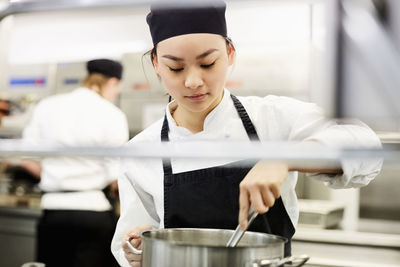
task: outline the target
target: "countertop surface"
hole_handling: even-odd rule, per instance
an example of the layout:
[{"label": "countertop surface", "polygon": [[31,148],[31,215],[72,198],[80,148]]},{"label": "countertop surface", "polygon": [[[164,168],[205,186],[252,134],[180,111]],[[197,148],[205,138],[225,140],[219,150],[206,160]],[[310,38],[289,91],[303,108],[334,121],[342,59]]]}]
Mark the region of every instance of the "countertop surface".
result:
[{"label": "countertop surface", "polygon": [[327,266],[332,267],[400,267],[400,234],[356,232],[349,232],[341,230],[305,229],[298,228],[292,242],[292,253],[295,255],[307,254],[311,257],[306,267],[323,267]]},{"label": "countertop surface", "polygon": [[399,267],[400,259],[400,249],[394,249],[375,247],[368,247],[348,245],[338,244],[316,243],[297,241],[292,241],[292,251],[293,255],[299,255],[306,254],[311,257],[306,266],[351,267]]},{"label": "countertop surface", "polygon": [[316,242],[334,244],[339,244],[356,246],[371,247],[377,247],[398,249],[400,251],[400,234],[377,233],[373,233],[352,231],[334,230],[316,229],[311,229],[297,228],[293,240],[307,242]]}]

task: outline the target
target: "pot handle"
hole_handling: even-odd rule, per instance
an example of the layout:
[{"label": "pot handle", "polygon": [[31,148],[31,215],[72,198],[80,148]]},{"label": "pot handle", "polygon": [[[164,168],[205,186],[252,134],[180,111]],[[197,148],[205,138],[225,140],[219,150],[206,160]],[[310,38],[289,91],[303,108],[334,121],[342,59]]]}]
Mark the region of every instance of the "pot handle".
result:
[{"label": "pot handle", "polygon": [[283,267],[281,266],[298,267],[303,266],[309,259],[309,255],[302,255],[298,256],[292,256],[281,259],[277,258],[273,259],[258,260],[252,263],[251,267]]},{"label": "pot handle", "polygon": [[125,241],[130,250],[135,254],[140,255],[142,254],[142,250],[137,249],[132,246],[132,244],[131,244],[129,239],[128,239]]}]

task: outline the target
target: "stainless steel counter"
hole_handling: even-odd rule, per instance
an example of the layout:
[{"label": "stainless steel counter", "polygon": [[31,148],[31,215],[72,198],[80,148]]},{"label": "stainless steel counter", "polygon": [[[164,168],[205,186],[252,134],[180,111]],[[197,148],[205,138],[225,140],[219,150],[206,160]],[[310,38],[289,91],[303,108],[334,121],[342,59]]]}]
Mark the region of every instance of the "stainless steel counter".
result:
[{"label": "stainless steel counter", "polygon": [[346,245],[321,243],[315,243],[295,241],[292,244],[292,251],[294,255],[306,254],[310,256],[310,260],[306,266],[351,267],[399,267],[400,259],[400,250],[394,249],[382,248],[366,247]]},{"label": "stainless steel counter", "polygon": [[347,232],[338,230],[298,229],[293,239],[292,248],[292,253],[296,255],[303,254],[308,254],[311,258],[309,262],[306,266],[313,267],[321,266],[340,267],[396,267],[400,266],[400,235],[392,234],[365,233],[355,232]]}]

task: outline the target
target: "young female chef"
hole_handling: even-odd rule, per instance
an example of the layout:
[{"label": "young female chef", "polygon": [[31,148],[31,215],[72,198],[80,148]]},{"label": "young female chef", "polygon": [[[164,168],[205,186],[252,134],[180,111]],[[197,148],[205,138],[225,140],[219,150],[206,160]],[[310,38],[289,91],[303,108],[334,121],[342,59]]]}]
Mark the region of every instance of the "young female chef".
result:
[{"label": "young female chef", "polygon": [[[39,187],[45,192],[40,203],[44,211],[38,223],[38,253],[37,260],[44,263],[49,267],[76,266],[111,267],[115,262],[109,250],[110,244],[115,227],[115,217],[110,203],[102,191],[106,186],[115,182],[118,175],[118,162],[114,160],[98,160],[85,158],[58,157],[54,158],[44,158],[39,166],[34,167],[34,162],[25,162],[22,166],[41,178]],[[36,143],[46,141],[68,146],[123,145],[128,139],[128,126],[125,114],[111,103],[118,95],[120,91],[120,81],[122,73],[122,65],[118,62],[106,59],[97,59],[87,62],[88,74],[82,86],[68,93],[52,96],[42,100],[35,108],[32,119],[29,124],[24,130],[23,136],[25,140]]]},{"label": "young female chef", "polygon": [[[285,97],[270,96],[264,97],[236,97],[224,88],[228,69],[234,62],[235,50],[227,34],[224,3],[198,8],[180,8],[152,7],[147,19],[154,44],[152,55],[155,71],[174,100],[167,105],[164,117],[136,136],[129,143],[166,141],[175,142],[205,140],[225,140],[296,141],[313,142],[325,145],[352,145],[379,146],[380,142],[376,135],[365,125],[338,125],[333,122],[326,122],[320,109],[316,105]],[[172,159],[125,160],[119,182],[122,213],[113,239],[112,248],[114,255],[122,266],[140,266],[141,256],[131,252],[124,241],[128,239],[133,247],[140,247],[140,231],[152,228],[193,227],[234,229],[239,222],[245,228],[250,203],[259,214],[248,230],[270,233],[291,238],[294,233],[299,213],[295,191],[297,173],[286,164],[260,161],[252,167],[244,168],[230,167],[231,160],[186,160]],[[380,161],[367,165],[363,162],[344,162],[341,169],[313,170],[327,185],[336,188],[359,187],[365,185],[376,176],[380,169]],[[141,187],[145,193],[153,197],[157,216],[147,212],[133,186]],[[290,241],[285,248],[285,254],[290,255]]]}]

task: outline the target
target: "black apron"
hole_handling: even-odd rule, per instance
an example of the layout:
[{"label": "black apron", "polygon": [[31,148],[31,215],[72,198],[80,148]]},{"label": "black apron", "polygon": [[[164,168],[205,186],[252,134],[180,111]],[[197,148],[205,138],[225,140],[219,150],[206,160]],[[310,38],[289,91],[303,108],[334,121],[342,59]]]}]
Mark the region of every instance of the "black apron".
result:
[{"label": "black apron", "polygon": [[[208,228],[235,229],[238,223],[239,201],[239,184],[255,163],[254,161],[251,166],[246,161],[248,167],[241,167],[236,163],[173,174],[170,159],[163,159],[164,179],[164,222],[165,228]],[[295,230],[287,213],[281,198],[279,198],[266,214],[258,215],[249,228],[250,231],[267,233],[285,237],[289,240],[285,245],[285,256],[291,256],[291,247],[290,242]],[[250,140],[259,141],[256,130],[243,106],[235,96],[231,95],[232,100]],[[169,129],[167,119],[165,115],[161,133],[161,141],[169,141],[168,133]]]}]

